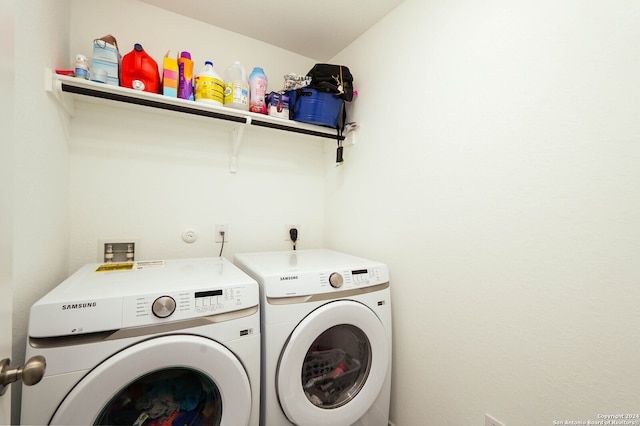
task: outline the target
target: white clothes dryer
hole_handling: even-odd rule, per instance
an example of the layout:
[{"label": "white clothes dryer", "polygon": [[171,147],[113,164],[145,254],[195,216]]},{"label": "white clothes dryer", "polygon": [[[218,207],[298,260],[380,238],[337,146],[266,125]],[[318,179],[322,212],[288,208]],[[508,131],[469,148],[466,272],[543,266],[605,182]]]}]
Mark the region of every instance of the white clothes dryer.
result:
[{"label": "white clothes dryer", "polygon": [[89,425],[94,424],[153,426],[159,424],[242,426],[259,424],[260,344],[259,292],[257,282],[224,258],[207,258],[112,264],[90,264],[83,267],[34,304],[30,312],[26,358],[39,354],[46,358],[46,370],[42,381],[34,386],[23,386],[21,424]]},{"label": "white clothes dryer", "polygon": [[317,426],[321,425],[342,426],[388,426],[391,373],[392,324],[388,267],[384,264],[328,250],[295,251],[237,254],[234,258],[234,263],[258,281],[260,286],[262,354],[261,426]]}]

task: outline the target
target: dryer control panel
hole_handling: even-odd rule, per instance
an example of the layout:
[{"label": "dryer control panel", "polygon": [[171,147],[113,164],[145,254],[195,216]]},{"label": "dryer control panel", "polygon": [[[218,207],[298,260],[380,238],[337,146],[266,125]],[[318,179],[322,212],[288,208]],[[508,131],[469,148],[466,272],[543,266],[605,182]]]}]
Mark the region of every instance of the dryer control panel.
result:
[{"label": "dryer control panel", "polygon": [[267,297],[272,298],[320,294],[367,287],[385,283],[389,281],[388,269],[383,265],[371,266],[351,269],[338,269],[313,272],[299,272],[273,276],[266,278],[264,288]]},{"label": "dryer control panel", "polygon": [[239,253],[234,256],[234,261],[237,266],[258,281],[262,289],[261,297],[274,298],[282,298],[328,294],[334,294],[338,292],[355,290],[389,283],[389,274],[387,264],[326,249],[253,253]]}]

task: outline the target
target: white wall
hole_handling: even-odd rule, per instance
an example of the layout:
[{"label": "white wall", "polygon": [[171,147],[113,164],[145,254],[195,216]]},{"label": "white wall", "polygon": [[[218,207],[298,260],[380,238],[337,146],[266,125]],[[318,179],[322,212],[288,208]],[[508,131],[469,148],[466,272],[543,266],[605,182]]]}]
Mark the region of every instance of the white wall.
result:
[{"label": "white wall", "polygon": [[[67,143],[68,121],[60,112],[56,102],[45,92],[44,75],[45,67],[53,69],[66,65],[68,32],[68,1],[33,0],[16,4],[15,29],[15,75],[13,96],[10,100],[13,113],[14,136],[11,140],[13,152],[13,187],[11,236],[14,291],[13,306],[13,362],[17,365],[23,361],[25,348],[29,308],[36,300],[61,281],[68,273],[69,232],[68,213],[68,148]],[[19,415],[20,386],[13,386],[13,418]]]},{"label": "white wall", "polygon": [[[245,130],[239,156],[238,174],[231,174],[229,168],[232,128],[222,121],[140,109],[134,113],[119,105],[113,108],[80,105],[74,118],[71,136],[71,269],[75,270],[84,263],[97,261],[98,243],[106,239],[133,239],[138,241],[139,259],[209,256],[218,256],[220,245],[214,243],[214,224],[229,224],[229,240],[224,249],[224,256],[231,260],[236,251],[286,250],[292,247],[285,240],[285,224],[301,224],[299,247],[318,247],[323,245],[324,217],[324,172],[331,165],[324,162],[324,143],[322,139],[250,127]],[[72,1],[71,54],[82,53],[90,57],[92,41],[106,34],[114,34],[123,55],[132,50],[134,43],[139,42],[159,64],[168,49],[173,57],[181,50],[189,50],[199,70],[207,59],[213,60],[220,75],[236,58],[243,63],[249,73],[254,66],[262,66],[268,76],[270,89],[277,90],[283,86],[283,76],[290,72],[305,74],[313,64],[312,60],[254,40],[158,9],[144,3],[119,0],[109,3],[109,8],[101,12],[101,20],[94,20],[95,6],[87,1]],[[187,244],[180,237],[189,228],[196,230],[199,237],[195,243]]]},{"label": "white wall", "polygon": [[[0,304],[0,359],[11,356],[12,352],[13,265],[13,228],[14,172],[13,168],[14,156],[14,110],[12,102],[14,97],[15,29],[16,0],[0,2],[0,91],[5,99],[11,100],[0,104],[0,126],[3,136],[0,140],[0,237],[0,290],[2,297]],[[0,424],[9,424],[11,420],[11,387],[0,401]]]},{"label": "white wall", "polygon": [[428,425],[481,425],[486,411],[510,426],[551,425],[554,420],[598,420],[598,414],[637,413],[640,401],[636,388],[640,378],[636,360],[639,351],[640,249],[640,114],[640,3],[627,1],[501,1],[406,1],[333,60],[350,65],[360,94],[352,107],[352,118],[361,123],[356,145],[345,150],[346,165],[328,171],[326,205],[326,245],[390,263],[394,312],[394,351],[392,419],[397,426]]}]

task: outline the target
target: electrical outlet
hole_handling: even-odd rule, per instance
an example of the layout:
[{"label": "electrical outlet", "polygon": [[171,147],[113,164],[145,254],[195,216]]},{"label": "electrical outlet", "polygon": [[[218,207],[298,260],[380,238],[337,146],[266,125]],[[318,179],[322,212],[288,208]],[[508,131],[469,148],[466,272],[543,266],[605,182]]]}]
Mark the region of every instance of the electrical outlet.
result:
[{"label": "electrical outlet", "polygon": [[298,224],[286,224],[285,227],[284,233],[285,237],[285,241],[290,242],[291,240],[290,233],[290,229],[294,228],[297,229],[297,241],[299,242],[301,238],[301,232],[300,225]]},{"label": "electrical outlet", "polygon": [[223,241],[222,232],[224,232],[224,242],[228,242],[229,240],[229,236],[228,225],[226,224],[216,224],[215,227],[215,242],[218,243],[222,243]]},{"label": "electrical outlet", "polygon": [[505,424],[499,421],[492,416],[487,413],[485,415],[485,426],[506,426]]}]

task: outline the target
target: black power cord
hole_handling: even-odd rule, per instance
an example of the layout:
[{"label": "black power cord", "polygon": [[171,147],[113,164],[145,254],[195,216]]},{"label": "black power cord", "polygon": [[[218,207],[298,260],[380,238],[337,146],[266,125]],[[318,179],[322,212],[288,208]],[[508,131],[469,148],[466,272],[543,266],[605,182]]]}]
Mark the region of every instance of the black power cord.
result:
[{"label": "black power cord", "polygon": [[298,232],[297,228],[290,228],[289,232],[291,241],[292,241],[293,245],[293,250],[296,250],[296,242],[298,238]]},{"label": "black power cord", "polygon": [[220,257],[222,257],[222,255],[224,247],[225,237],[225,233],[224,231],[220,231],[220,234],[222,238],[222,242],[220,251],[219,256]]}]

